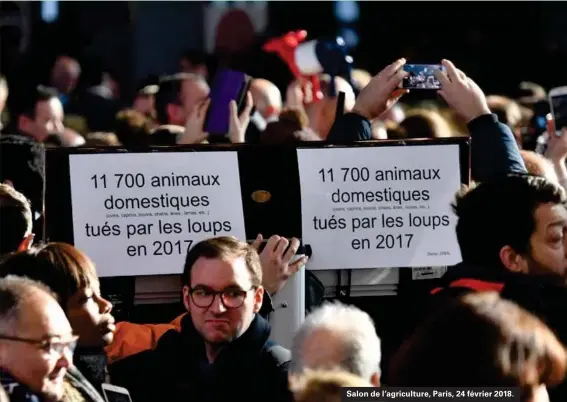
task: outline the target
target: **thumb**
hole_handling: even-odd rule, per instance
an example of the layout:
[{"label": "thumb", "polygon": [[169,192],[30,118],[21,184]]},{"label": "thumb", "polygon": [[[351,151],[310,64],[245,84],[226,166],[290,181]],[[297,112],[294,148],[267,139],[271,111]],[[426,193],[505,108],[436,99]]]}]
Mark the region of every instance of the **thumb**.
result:
[{"label": "thumb", "polygon": [[237,110],[237,105],[235,101],[233,100],[231,100],[229,104],[230,112],[230,120],[232,125],[238,125],[239,120]]},{"label": "thumb", "polygon": [[262,234],[258,234],[256,238],[252,244],[251,246],[256,250],[258,251],[260,246],[263,241],[263,237]]}]

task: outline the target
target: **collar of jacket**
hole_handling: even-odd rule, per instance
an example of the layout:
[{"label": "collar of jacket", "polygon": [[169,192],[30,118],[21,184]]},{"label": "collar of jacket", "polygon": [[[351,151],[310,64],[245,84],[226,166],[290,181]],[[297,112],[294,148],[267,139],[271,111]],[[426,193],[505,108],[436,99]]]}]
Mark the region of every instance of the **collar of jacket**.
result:
[{"label": "collar of jacket", "polygon": [[73,357],[73,362],[75,366],[80,372],[97,390],[100,394],[102,391],[101,384],[105,382],[109,382],[107,367],[108,361],[106,353],[102,347],[84,347],[78,346],[75,351]]},{"label": "collar of jacket", "polygon": [[[181,324],[181,331],[170,330],[159,340],[156,351],[168,360],[179,358],[181,366],[189,364],[188,358],[194,363],[200,362],[206,359],[205,347],[204,342],[201,336],[196,330],[192,322],[190,314],[186,314],[182,319]],[[269,323],[257,313],[252,322],[243,335],[228,344],[226,348],[220,353],[214,363],[214,366],[218,367],[233,364],[238,361],[243,359],[248,362],[254,354],[259,354],[264,348],[269,338],[271,331]]]}]

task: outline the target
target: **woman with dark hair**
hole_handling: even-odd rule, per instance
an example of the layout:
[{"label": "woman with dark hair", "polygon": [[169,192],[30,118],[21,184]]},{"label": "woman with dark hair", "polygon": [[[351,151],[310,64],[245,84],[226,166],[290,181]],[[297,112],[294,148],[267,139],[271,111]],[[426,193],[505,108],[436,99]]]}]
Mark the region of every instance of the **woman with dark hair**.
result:
[{"label": "woman with dark hair", "polygon": [[101,383],[107,382],[107,360],[103,347],[113,342],[114,320],[111,314],[112,304],[101,296],[98,277],[93,263],[85,254],[71,245],[63,243],[49,243],[42,246],[34,247],[28,251],[9,254],[0,265],[0,276],[14,275],[27,277],[42,283],[51,288],[56,295],[59,303],[65,312],[75,334],[79,336],[77,348],[74,355],[74,365],[78,370],[69,370],[68,382],[89,400],[100,401]]},{"label": "woman with dark hair", "polygon": [[509,301],[502,299],[497,293],[482,292],[468,295],[447,305],[440,311],[426,320],[406,341],[394,356],[390,365],[388,385],[400,387],[516,387],[520,389],[522,402],[550,402],[546,387],[557,385],[564,379],[567,368],[567,351],[548,327],[535,316]]}]

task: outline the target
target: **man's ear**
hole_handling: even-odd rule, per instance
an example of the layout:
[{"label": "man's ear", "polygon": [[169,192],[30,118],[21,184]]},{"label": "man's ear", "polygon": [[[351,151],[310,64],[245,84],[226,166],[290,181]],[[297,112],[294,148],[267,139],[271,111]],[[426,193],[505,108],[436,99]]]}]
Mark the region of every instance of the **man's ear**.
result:
[{"label": "man's ear", "polygon": [[370,383],[375,387],[380,387],[381,383],[380,382],[380,373],[376,372],[374,373],[373,373],[370,379]]},{"label": "man's ear", "polygon": [[32,247],[35,234],[31,233],[25,237],[20,244],[17,251],[19,252],[23,251],[27,251]]},{"label": "man's ear", "polygon": [[183,294],[183,303],[185,307],[188,312],[190,311],[190,291],[189,287],[185,285],[182,290]]},{"label": "man's ear", "polygon": [[255,292],[254,295],[254,312],[257,313],[259,312],[262,306],[264,292],[265,292],[264,288],[260,285]]},{"label": "man's ear", "polygon": [[18,118],[18,127],[19,131],[26,132],[30,132],[30,126],[33,120],[29,117],[25,115],[20,115]]},{"label": "man's ear", "polygon": [[527,264],[525,259],[511,247],[507,245],[500,250],[499,255],[501,261],[504,266],[510,271],[516,273],[527,273]]}]

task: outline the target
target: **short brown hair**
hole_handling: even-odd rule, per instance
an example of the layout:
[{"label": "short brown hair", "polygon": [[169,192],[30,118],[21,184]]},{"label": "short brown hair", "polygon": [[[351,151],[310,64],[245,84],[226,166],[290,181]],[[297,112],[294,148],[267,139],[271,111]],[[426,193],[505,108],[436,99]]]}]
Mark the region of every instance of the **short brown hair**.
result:
[{"label": "short brown hair", "polygon": [[31,233],[32,229],[32,215],[30,203],[23,194],[15,190],[12,186],[5,184],[0,184],[0,254],[3,254],[16,251],[27,234]]},{"label": "short brown hair", "polygon": [[239,241],[236,237],[225,236],[221,237],[209,238],[198,243],[188,252],[182,276],[182,286],[190,286],[191,272],[193,266],[199,258],[218,259],[228,261],[243,257],[246,261],[246,265],[252,277],[252,285],[256,287],[261,285],[262,281],[262,269],[258,253],[254,248],[245,242]]},{"label": "short brown hair", "polygon": [[[547,326],[536,317],[510,301],[502,299],[496,292],[481,292],[468,295],[450,302],[423,323],[404,344],[392,359],[388,384],[392,386],[501,386],[528,387],[542,385],[555,385],[561,382],[566,374],[567,364],[567,353],[561,343]],[[435,370],[431,369],[431,364],[435,364]]]},{"label": "short brown hair", "polygon": [[65,311],[70,297],[79,290],[89,286],[94,282],[99,282],[93,262],[82,252],[73,246],[65,243],[49,243],[42,246],[35,247],[28,251],[14,253],[8,256],[0,265],[0,277],[10,275],[23,276],[45,284],[55,293],[60,304]]},{"label": "short brown hair", "polygon": [[450,125],[440,113],[435,110],[417,109],[416,110],[409,112],[404,120],[399,124],[399,128],[404,134],[404,138],[445,138],[453,136]]}]

